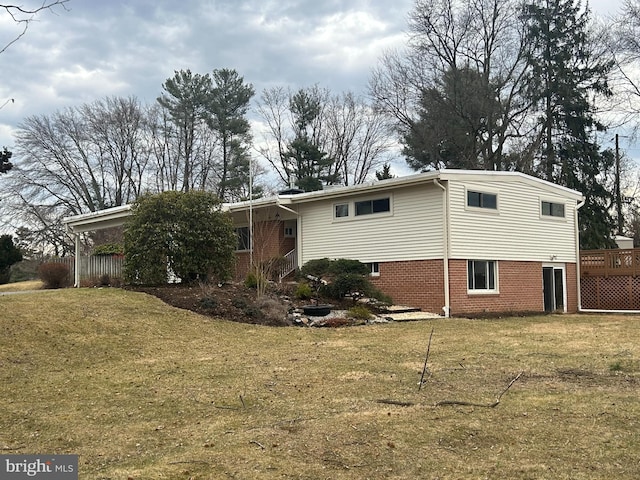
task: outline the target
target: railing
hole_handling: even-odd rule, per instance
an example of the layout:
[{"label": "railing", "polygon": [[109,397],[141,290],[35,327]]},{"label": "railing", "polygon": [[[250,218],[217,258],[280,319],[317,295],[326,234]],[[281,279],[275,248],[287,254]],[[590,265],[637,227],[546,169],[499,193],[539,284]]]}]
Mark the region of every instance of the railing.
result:
[{"label": "railing", "polygon": [[280,282],[283,279],[298,268],[296,248],[284,255],[284,260],[282,263],[278,272],[278,278]]},{"label": "railing", "polygon": [[636,276],[640,275],[640,249],[610,249],[606,250],[592,250],[580,252],[580,267],[582,276]]}]

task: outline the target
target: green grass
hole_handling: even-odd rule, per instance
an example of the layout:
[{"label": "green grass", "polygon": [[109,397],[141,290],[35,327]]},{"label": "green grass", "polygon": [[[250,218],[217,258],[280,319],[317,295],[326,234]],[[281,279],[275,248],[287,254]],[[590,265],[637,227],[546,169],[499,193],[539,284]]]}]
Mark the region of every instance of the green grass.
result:
[{"label": "green grass", "polygon": [[[460,479],[495,478],[526,479],[636,479],[640,458],[640,403],[637,399],[640,374],[640,318],[633,316],[557,316],[484,320],[449,319],[336,329],[270,328],[212,319],[172,308],[144,294],[111,289],[68,290],[0,297],[0,448],[3,453],[79,453],[81,479],[283,479],[419,478]],[[457,405],[433,406],[443,400],[490,404],[519,372],[524,372],[493,408]],[[431,327],[434,331],[425,384],[417,391]],[[413,404],[408,407],[378,402],[383,399]]]}]

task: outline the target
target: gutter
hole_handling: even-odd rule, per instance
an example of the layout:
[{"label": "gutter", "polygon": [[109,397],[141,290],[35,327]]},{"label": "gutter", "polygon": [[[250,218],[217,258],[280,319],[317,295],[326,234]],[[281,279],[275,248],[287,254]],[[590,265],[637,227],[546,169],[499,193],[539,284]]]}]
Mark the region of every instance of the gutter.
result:
[{"label": "gutter", "polygon": [[444,286],[445,304],[442,309],[444,313],[445,318],[450,318],[450,300],[449,277],[449,237],[448,230],[449,220],[448,197],[448,192],[446,187],[436,178],[432,182],[443,190],[443,194],[443,261],[444,277],[443,275]]}]

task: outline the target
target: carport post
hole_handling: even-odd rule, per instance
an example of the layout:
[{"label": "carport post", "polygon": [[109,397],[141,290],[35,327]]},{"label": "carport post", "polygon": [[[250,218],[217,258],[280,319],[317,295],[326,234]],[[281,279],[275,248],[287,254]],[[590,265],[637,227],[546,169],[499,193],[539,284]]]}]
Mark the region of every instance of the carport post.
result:
[{"label": "carport post", "polygon": [[76,233],[74,236],[75,255],[74,262],[74,286],[79,289],[80,286],[80,270],[81,266],[80,255],[80,235]]}]

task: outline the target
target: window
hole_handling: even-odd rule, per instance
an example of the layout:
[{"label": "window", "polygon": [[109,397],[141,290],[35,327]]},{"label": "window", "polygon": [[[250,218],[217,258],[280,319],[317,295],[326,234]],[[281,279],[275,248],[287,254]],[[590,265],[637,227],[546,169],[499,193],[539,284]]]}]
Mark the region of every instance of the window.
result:
[{"label": "window", "polygon": [[295,223],[290,221],[288,221],[284,223],[284,237],[287,238],[293,238],[295,237],[296,227]]},{"label": "window", "polygon": [[336,204],[334,208],[334,213],[336,218],[348,217],[349,215],[349,204]]},{"label": "window", "polygon": [[468,260],[468,290],[476,292],[494,292],[497,290],[496,285],[496,261],[474,260]]},{"label": "window", "polygon": [[249,227],[240,227],[235,229],[237,237],[237,250],[249,250],[251,245],[250,238],[250,234]]},{"label": "window", "polygon": [[563,204],[545,201],[541,201],[542,216],[548,216],[564,218],[565,216],[565,205]]},{"label": "window", "polygon": [[384,198],[355,202],[355,215],[358,216],[379,213],[386,212],[390,212],[390,200],[389,196]]},{"label": "window", "polygon": [[365,264],[370,267],[370,276],[380,276],[379,263],[377,262],[374,262],[370,263]]},{"label": "window", "polygon": [[469,190],[467,193],[467,205],[471,207],[483,208],[492,209],[497,209],[497,195],[489,193],[473,191]]}]

